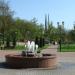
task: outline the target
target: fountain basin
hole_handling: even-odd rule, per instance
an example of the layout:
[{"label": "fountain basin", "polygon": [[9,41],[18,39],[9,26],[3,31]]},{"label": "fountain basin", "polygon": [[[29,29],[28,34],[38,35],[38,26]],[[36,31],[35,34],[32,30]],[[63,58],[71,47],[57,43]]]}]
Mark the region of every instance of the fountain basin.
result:
[{"label": "fountain basin", "polygon": [[10,54],[5,56],[6,62],[10,68],[55,68],[57,64],[57,58],[55,54],[50,54],[50,57],[49,55],[47,56],[48,55],[42,56],[37,56],[29,57],[31,56],[27,57],[29,56],[25,57],[27,56],[18,55]]}]

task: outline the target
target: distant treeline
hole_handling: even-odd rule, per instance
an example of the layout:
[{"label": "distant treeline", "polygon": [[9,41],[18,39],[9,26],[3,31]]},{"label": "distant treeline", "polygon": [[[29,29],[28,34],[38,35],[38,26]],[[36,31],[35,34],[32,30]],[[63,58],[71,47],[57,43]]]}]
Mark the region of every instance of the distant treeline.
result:
[{"label": "distant treeline", "polygon": [[7,44],[9,44],[9,41],[14,41],[12,42],[18,41],[33,40],[35,40],[36,36],[37,37],[41,38],[39,37],[46,38],[44,39],[51,41],[49,42],[53,41],[57,41],[57,43],[60,39],[62,42],[68,42],[68,41],[70,42],[75,41],[75,26],[74,24],[74,28],[70,30],[66,30],[64,27],[65,23],[64,25],[64,21],[63,20],[61,26],[58,21],[57,23],[58,27],[56,27],[58,28],[54,27],[53,22],[50,22],[49,19],[49,14],[47,19],[47,15],[45,15],[45,24],[40,24],[38,23],[36,18],[34,18],[31,20],[30,21],[18,18],[13,18],[13,16],[14,12],[10,9],[8,2],[1,0],[0,1],[0,38],[4,41],[2,42],[7,41]]}]

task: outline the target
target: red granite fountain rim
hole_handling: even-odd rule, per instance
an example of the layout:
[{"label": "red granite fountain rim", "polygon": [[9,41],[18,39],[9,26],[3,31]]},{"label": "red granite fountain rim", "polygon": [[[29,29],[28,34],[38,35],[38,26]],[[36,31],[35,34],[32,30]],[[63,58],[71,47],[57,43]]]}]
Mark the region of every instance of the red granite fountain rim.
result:
[{"label": "red granite fountain rim", "polygon": [[33,58],[37,58],[35,59],[40,58],[47,58],[45,59],[49,58],[47,59],[51,58],[49,59],[53,58],[56,58],[58,56],[55,54],[50,54],[50,56],[30,56],[32,57],[28,56],[23,56],[19,54],[9,54],[4,56],[7,58],[18,58],[16,59],[21,58],[30,58],[28,59]]}]

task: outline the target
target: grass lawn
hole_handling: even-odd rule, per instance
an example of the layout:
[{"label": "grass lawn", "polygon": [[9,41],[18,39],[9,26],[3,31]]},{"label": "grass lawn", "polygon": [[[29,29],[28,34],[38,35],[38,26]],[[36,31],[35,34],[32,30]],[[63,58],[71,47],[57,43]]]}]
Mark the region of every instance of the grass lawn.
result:
[{"label": "grass lawn", "polygon": [[[14,49],[10,48],[4,50],[19,50],[24,51],[25,50],[25,46],[23,45],[17,45]],[[43,47],[38,49],[38,53],[39,52],[44,49],[45,49],[50,45],[47,44]]]},{"label": "grass lawn", "polygon": [[18,45],[14,48],[5,48],[5,50],[25,50],[25,47],[22,45]]},{"label": "grass lawn", "polygon": [[42,51],[41,50],[45,49],[49,47],[49,44],[45,44],[45,46],[43,47],[38,49],[38,53]]},{"label": "grass lawn", "polygon": [[[75,52],[75,44],[62,44],[61,47],[61,52]],[[59,46],[58,50],[58,52],[60,48]]]},{"label": "grass lawn", "polygon": [[25,46],[23,45],[17,45],[14,50],[25,50]]}]

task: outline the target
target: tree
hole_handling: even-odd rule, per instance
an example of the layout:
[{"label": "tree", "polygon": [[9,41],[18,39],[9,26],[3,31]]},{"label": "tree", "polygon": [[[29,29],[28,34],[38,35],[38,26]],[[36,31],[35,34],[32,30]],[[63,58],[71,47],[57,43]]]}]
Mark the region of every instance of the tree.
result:
[{"label": "tree", "polygon": [[10,43],[9,44],[10,40],[10,36],[9,32],[11,31],[14,24],[14,21],[12,17],[13,13],[13,10],[12,12],[7,1],[3,0],[0,0],[0,25],[1,23],[0,28],[0,33],[4,34],[3,35],[3,45],[6,38],[7,44],[8,47]]},{"label": "tree", "polygon": [[16,19],[15,20],[15,29],[16,27],[18,34],[18,38],[19,36],[18,40],[24,40],[22,41],[27,40],[31,40],[36,38],[36,36],[40,37],[44,35],[43,34],[44,29],[42,24],[38,24],[35,20],[35,23],[34,21],[30,21],[24,20],[18,18]]}]

